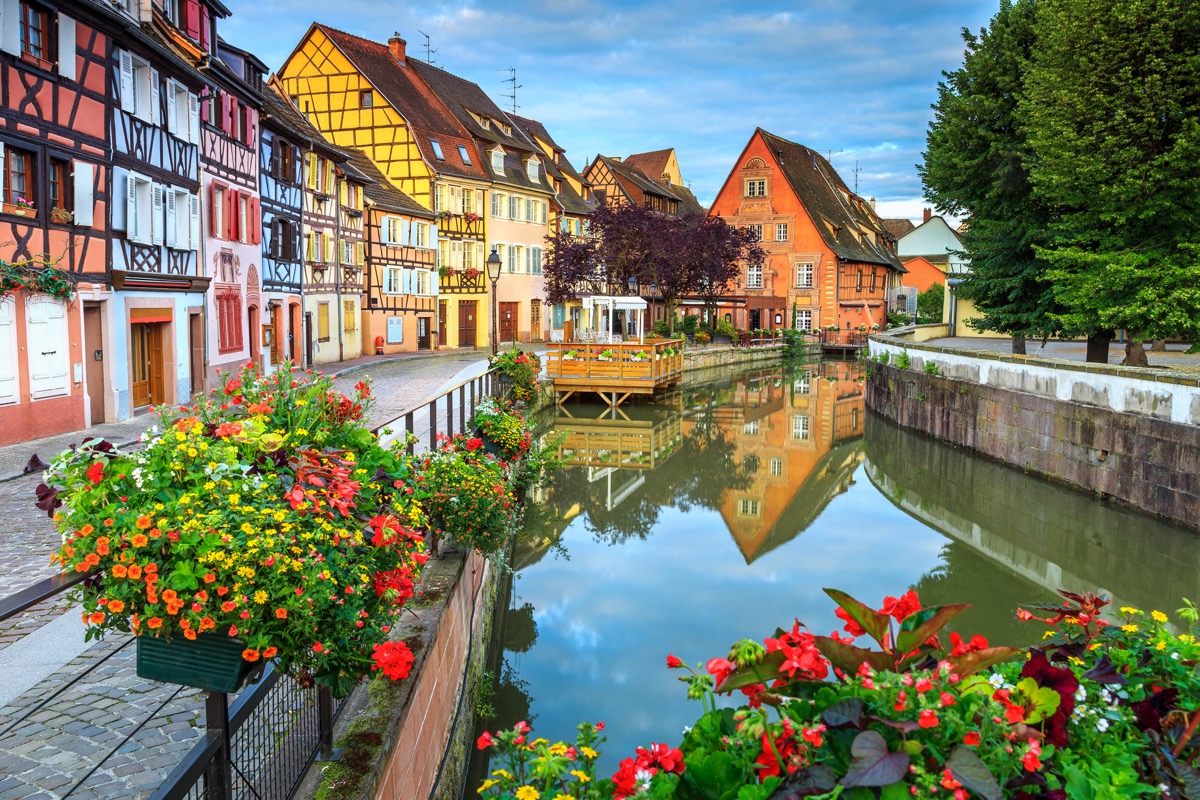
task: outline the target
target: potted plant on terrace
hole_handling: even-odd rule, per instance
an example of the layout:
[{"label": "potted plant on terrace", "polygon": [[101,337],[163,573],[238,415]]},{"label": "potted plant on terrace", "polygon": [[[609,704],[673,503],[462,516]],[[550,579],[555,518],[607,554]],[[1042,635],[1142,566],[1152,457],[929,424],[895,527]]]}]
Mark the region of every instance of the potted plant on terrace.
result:
[{"label": "potted plant on terrace", "polygon": [[55,458],[37,492],[39,507],[51,514],[64,541],[54,560],[66,569],[97,576],[77,590],[89,640],[116,631],[138,635],[138,672],[145,677],[222,691],[234,691],[251,671],[269,659],[304,685],[325,684],[340,697],[374,669],[396,680],[406,676],[414,658],[405,643],[389,641],[391,623],[411,594],[425,559],[420,508],[413,502],[414,468],[401,443],[385,449],[361,421],[371,396],[368,385],[359,383],[353,398],[340,394],[324,376],[298,373],[285,363],[269,378],[249,364],[202,402],[183,409],[163,408],[141,451],[127,451],[95,438]]},{"label": "potted plant on terrace", "polygon": [[523,420],[516,411],[493,398],[487,397],[479,401],[473,420],[486,449],[504,461],[513,461],[519,458],[530,449],[532,437]]},{"label": "potted plant on terrace", "polygon": [[612,350],[607,348],[600,351],[597,358],[601,361],[612,361],[615,357],[615,352]]},{"label": "potted plant on terrace", "polygon": [[531,401],[538,393],[538,378],[541,368],[540,358],[534,353],[523,351],[518,348],[510,351],[504,351],[490,358],[490,365],[499,375],[502,383],[511,384],[512,399],[523,402]]}]

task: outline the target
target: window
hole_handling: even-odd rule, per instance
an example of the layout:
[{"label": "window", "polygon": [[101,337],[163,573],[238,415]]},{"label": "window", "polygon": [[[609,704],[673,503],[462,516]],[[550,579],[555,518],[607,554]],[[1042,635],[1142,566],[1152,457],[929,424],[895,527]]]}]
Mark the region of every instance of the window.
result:
[{"label": "window", "polygon": [[168,131],[182,140],[194,143],[198,142],[199,124],[198,97],[188,91],[187,87],[173,80],[168,80],[166,85],[168,105],[167,116],[167,123]]},{"label": "window", "polygon": [[296,260],[297,256],[296,237],[297,227],[295,221],[277,218],[272,222],[272,232],[271,251],[274,256],[282,260]]},{"label": "window", "polygon": [[809,419],[809,415],[793,415],[792,420],[792,438],[798,440],[808,440],[810,432]]},{"label": "window", "polygon": [[759,289],[763,288],[763,266],[760,262],[759,264],[751,264],[747,267],[746,288],[751,289]]},{"label": "window", "polygon": [[48,170],[49,208],[54,209],[61,209],[65,210],[71,208],[68,178],[70,174],[70,163],[54,157],[50,157],[48,161]]},{"label": "window", "polygon": [[119,53],[120,71],[121,108],[148,123],[157,124],[158,73],[150,67],[148,62],[126,51]]},{"label": "window", "polygon": [[241,297],[239,288],[235,286],[219,286],[215,292],[215,300],[217,308],[218,324],[218,350],[222,353],[234,352],[241,349],[243,345],[242,326]]},{"label": "window", "polygon": [[272,173],[274,177],[289,184],[294,184],[295,178],[296,148],[289,143],[275,138],[272,150]]},{"label": "window", "polygon": [[398,267],[389,267],[385,270],[383,290],[384,294],[398,294],[402,293],[402,269]]},{"label": "window", "polygon": [[445,160],[440,143],[436,140],[431,140],[431,144],[435,157],[439,160]]},{"label": "window", "polygon": [[780,242],[788,240],[788,223],[777,223],[775,226],[775,240]]},{"label": "window", "polygon": [[388,244],[397,245],[407,244],[404,240],[404,221],[402,218],[389,216],[384,218],[381,228],[383,237],[383,242]]},{"label": "window", "polygon": [[357,315],[355,307],[355,302],[352,300],[343,300],[343,318],[344,332],[350,334],[357,332]]},{"label": "window", "polygon": [[755,419],[754,421],[743,423],[743,435],[757,436],[759,433],[759,422]]},{"label": "window", "polygon": [[165,227],[166,239],[165,243],[169,247],[182,250],[196,250],[199,246],[199,204],[198,197],[184,189],[176,187],[167,187],[165,194],[166,223]]},{"label": "window", "polygon": [[540,162],[535,158],[530,158],[527,165],[527,173],[530,180],[536,182],[540,180],[539,174]]},{"label": "window", "polygon": [[806,331],[813,330],[812,321],[812,312],[809,310],[797,310],[795,314],[794,327],[797,330]]},{"label": "window", "polygon": [[127,177],[126,220],[127,237],[130,241],[142,244],[154,244],[157,212],[161,214],[162,202],[162,188],[152,183],[149,178],[130,172]]},{"label": "window", "polygon": [[747,229],[754,233],[757,241],[761,242],[763,239],[763,224],[751,224],[747,225]]},{"label": "window", "polygon": [[856,275],[856,291],[861,292],[863,289],[863,271],[862,267],[858,267]]},{"label": "window", "polygon": [[237,229],[237,240],[247,244],[250,240],[250,209],[249,198],[243,195],[239,192],[234,192],[236,199]]},{"label": "window", "polygon": [[814,275],[812,263],[796,264],[795,281],[795,288],[812,288]]},{"label": "window", "polygon": [[330,338],[330,304],[327,302],[318,303],[317,324],[317,337],[319,342],[327,342]]},{"label": "window", "polygon": [[34,200],[32,192],[34,181],[33,169],[34,157],[32,153],[7,146],[4,150],[4,191],[3,200],[7,203],[14,203],[19,199],[30,201]]},{"label": "window", "polygon": [[493,192],[492,197],[492,218],[501,219],[505,218],[507,210],[507,196],[500,193]]},{"label": "window", "polygon": [[466,165],[471,165],[471,161],[466,147],[460,144],[458,147],[458,151],[463,163]]},{"label": "window", "polygon": [[774,477],[780,477],[783,473],[783,464],[782,459],[777,458],[770,459],[769,467],[770,475]]},{"label": "window", "polygon": [[811,387],[811,373],[806,371],[800,374],[793,382],[793,392],[796,394],[806,395],[810,393]]},{"label": "window", "polygon": [[500,174],[504,174],[504,152],[497,148],[491,151],[491,163],[493,172]]},{"label": "window", "polygon": [[431,290],[430,273],[425,270],[419,270],[416,272],[417,286],[417,295],[431,295]]},{"label": "window", "polygon": [[511,261],[510,268],[510,272],[520,272],[525,268],[526,262],[526,247],[519,245],[510,248]]},{"label": "window", "polygon": [[356,265],[356,250],[355,243],[347,240],[342,240],[342,263],[346,265]]},{"label": "window", "polygon": [[506,245],[501,243],[497,243],[492,246],[500,260],[502,266],[507,263],[506,259],[508,255],[507,251],[508,249]]},{"label": "window", "polygon": [[360,91],[360,106],[363,108],[369,108],[373,107],[373,95],[372,90],[368,89]]},{"label": "window", "polygon": [[32,61],[43,67],[48,69],[52,60],[50,49],[49,15],[45,9],[31,3],[19,2],[20,26],[20,44],[22,57]]},{"label": "window", "polygon": [[211,206],[209,215],[212,235],[223,237],[226,229],[227,191],[224,186],[214,183],[211,189]]},{"label": "window", "polygon": [[758,517],[760,514],[760,503],[758,500],[746,499],[740,499],[738,507],[738,515],[746,517]]},{"label": "window", "polygon": [[430,248],[430,224],[424,223],[414,222],[412,226],[413,234],[413,239],[412,243],[415,247],[426,248]]},{"label": "window", "polygon": [[766,195],[766,179],[750,179],[745,182],[745,197],[761,197]]}]

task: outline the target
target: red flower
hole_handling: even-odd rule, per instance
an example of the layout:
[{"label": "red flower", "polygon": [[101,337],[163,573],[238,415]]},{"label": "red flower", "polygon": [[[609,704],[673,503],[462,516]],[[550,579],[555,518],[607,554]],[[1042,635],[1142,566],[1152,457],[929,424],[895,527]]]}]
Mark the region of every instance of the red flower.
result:
[{"label": "red flower", "polygon": [[774,748],[766,732],[762,733],[762,750],[756,761],[756,768],[761,769],[760,779],[773,776],[779,776],[784,768],[788,772],[793,772],[798,768],[791,760],[791,756],[797,752],[798,747],[789,723],[786,720],[783,724],[784,731],[773,740]]},{"label": "red flower", "polygon": [[668,654],[666,658],[667,667],[673,669],[682,667],[683,662],[672,654]]},{"label": "red flower", "polygon": [[950,655],[954,657],[960,656],[970,652],[983,650],[988,648],[989,644],[986,638],[977,634],[971,638],[970,642],[963,642],[960,636],[957,632],[950,633],[950,640],[952,647]]},{"label": "red flower", "polygon": [[218,438],[223,438],[237,435],[242,432],[242,427],[240,423],[236,422],[222,423],[215,428],[214,435]]},{"label": "red flower", "polygon": [[1079,689],[1079,681],[1072,670],[1052,666],[1043,652],[1037,651],[1030,658],[1021,671],[1021,678],[1033,678],[1039,686],[1053,689],[1060,698],[1059,706],[1055,713],[1046,720],[1043,729],[1049,742],[1059,747],[1064,747],[1070,742],[1066,726],[1075,707],[1074,693]]},{"label": "red flower", "polygon": [[639,769],[654,773],[660,768],[670,773],[682,773],[685,768],[681,751],[677,749],[670,749],[667,744],[652,743],[651,749],[637,748],[637,755],[636,764]]},{"label": "red flower", "polygon": [[955,697],[950,692],[942,692],[939,697],[939,702],[942,707],[947,707],[956,705],[957,702]]},{"label": "red flower", "polygon": [[911,589],[900,598],[885,596],[883,607],[879,610],[883,613],[891,616],[899,622],[911,614],[921,609],[920,601],[915,591]]},{"label": "red flower", "polygon": [[638,788],[637,779],[637,767],[633,758],[625,758],[620,763],[618,771],[612,776],[613,788],[613,800],[623,800],[635,794]]},{"label": "red flower", "polygon": [[980,742],[980,734],[977,732],[969,732],[964,735],[963,743],[968,746],[975,747],[979,746]]},{"label": "red flower", "polygon": [[931,680],[927,678],[921,678],[916,681],[914,688],[919,694],[931,690],[933,685]]},{"label": "red flower", "polygon": [[1036,772],[1043,766],[1040,760],[1041,748],[1036,739],[1028,739],[1028,748],[1022,759],[1025,770],[1029,772]]},{"label": "red flower", "polygon": [[954,778],[950,769],[945,769],[941,781],[942,786],[947,789],[956,789],[960,788],[964,785]]},{"label": "red flower", "polygon": [[714,676],[715,685],[719,690],[720,685],[736,666],[727,659],[719,657],[714,657],[707,662],[706,669],[710,674]]},{"label": "red flower", "polygon": [[494,744],[494,740],[489,732],[484,731],[477,740],[477,749],[481,750],[491,746]]},{"label": "red flower", "polygon": [[99,484],[103,478],[103,461],[96,461],[89,468],[86,473],[88,479],[94,484]]},{"label": "red flower", "polygon": [[312,647],[313,652],[318,653],[318,654],[324,652],[324,648],[321,642],[316,642]]},{"label": "red flower", "polygon": [[847,611],[839,606],[835,611],[835,615],[845,622],[844,629],[854,637],[865,635],[866,632],[851,616]]},{"label": "red flower", "polygon": [[241,387],[240,380],[234,379],[227,383],[224,388],[224,393],[227,395],[231,395],[238,391]]},{"label": "red flower", "polygon": [[935,727],[939,724],[939,720],[935,711],[931,709],[926,709],[919,712],[918,723],[921,728],[931,728]]},{"label": "red flower", "polygon": [[[402,680],[408,676],[415,659],[414,655],[405,642],[395,642],[389,641],[375,646],[373,652],[373,663],[372,670],[382,670],[385,676],[392,680]],[[314,645],[314,650],[320,645]]]}]

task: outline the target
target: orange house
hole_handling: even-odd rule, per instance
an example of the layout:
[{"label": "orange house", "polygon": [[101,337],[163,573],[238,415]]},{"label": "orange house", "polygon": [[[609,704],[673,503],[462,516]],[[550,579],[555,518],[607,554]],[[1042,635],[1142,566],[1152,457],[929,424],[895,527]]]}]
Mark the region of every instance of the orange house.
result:
[{"label": "orange house", "polygon": [[814,150],[758,129],[751,137],[713,203],[708,215],[723,217],[727,223],[756,230],[767,258],[761,264],[745,264],[739,281],[717,310],[738,328],[794,328],[808,331],[835,325],[841,329],[886,324],[886,292],[904,268],[896,255],[896,240],[869,202],[851,191],[826,159]]},{"label": "orange house", "polygon": [[946,265],[945,260],[940,267],[935,261],[936,256],[918,256],[904,260],[904,266],[908,273],[904,279],[904,285],[915,288],[918,292],[923,292],[937,284],[945,285],[946,281],[945,269]]}]

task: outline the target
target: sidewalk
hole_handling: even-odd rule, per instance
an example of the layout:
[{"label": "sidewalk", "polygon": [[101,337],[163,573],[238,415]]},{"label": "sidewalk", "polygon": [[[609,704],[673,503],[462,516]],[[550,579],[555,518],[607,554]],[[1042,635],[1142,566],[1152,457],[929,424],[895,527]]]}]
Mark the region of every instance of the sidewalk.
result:
[{"label": "sidewalk", "polygon": [[[141,434],[153,424],[155,417],[152,413],[143,413],[129,419],[112,423],[104,423],[80,430],[54,436],[30,440],[0,447],[0,483],[22,476],[24,469],[34,455],[47,463],[58,454],[88,437],[103,438],[120,445],[136,441]],[[333,378],[355,374],[374,366],[396,362],[451,358],[470,358],[474,360],[485,360],[489,353],[483,348],[475,350],[449,349],[429,352],[386,355],[371,355],[323,366],[316,368]]]}]

